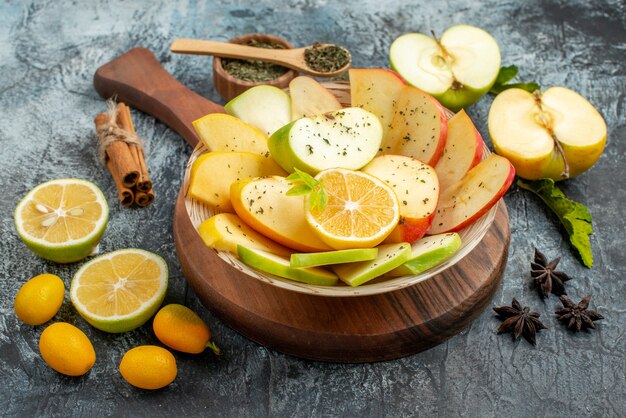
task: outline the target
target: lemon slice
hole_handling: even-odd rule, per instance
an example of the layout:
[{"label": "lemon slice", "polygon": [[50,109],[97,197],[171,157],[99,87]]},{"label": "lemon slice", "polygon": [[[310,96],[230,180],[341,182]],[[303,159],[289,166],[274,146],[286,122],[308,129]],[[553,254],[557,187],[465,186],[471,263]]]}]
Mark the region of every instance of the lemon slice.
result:
[{"label": "lemon slice", "polygon": [[43,258],[60,263],[69,263],[83,259],[94,251],[106,227],[109,210],[104,195],[96,185],[84,180],[68,178],[49,181],[36,186],[22,199],[16,208],[14,218],[17,231],[24,243],[36,254]]},{"label": "lemon slice", "polygon": [[397,225],[399,220],[399,204],[395,193],[387,184],[375,177],[365,173],[343,169],[328,169],[319,173],[315,178],[321,181],[328,197],[328,202],[322,210],[318,206],[311,208],[307,201],[305,208],[307,222],[325,243],[335,249],[366,248],[374,247],[385,239]]},{"label": "lemon slice", "polygon": [[150,252],[138,249],[124,249],[104,254],[95,258],[82,266],[74,276],[70,289],[70,299],[79,314],[91,325],[103,331],[116,333],[129,331],[142,325],[155,314],[162,302],[166,292],[168,280],[168,270],[165,261],[159,256]]}]

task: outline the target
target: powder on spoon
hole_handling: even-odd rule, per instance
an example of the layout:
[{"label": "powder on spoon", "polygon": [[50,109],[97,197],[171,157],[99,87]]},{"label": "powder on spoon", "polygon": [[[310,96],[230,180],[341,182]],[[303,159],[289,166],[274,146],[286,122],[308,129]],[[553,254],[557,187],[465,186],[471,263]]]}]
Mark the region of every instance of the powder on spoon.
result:
[{"label": "powder on spoon", "polygon": [[350,55],[348,50],[338,45],[323,45],[317,42],[314,45],[306,49],[304,53],[306,65],[313,70],[323,73],[333,72],[342,68],[348,64],[350,60]]}]

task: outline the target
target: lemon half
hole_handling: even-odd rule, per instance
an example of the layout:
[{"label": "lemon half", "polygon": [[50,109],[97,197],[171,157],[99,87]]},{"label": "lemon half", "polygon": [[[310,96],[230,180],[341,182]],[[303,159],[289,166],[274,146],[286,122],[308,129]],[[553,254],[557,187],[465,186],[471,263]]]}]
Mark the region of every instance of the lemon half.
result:
[{"label": "lemon half", "polygon": [[168,270],[165,260],[156,254],[139,249],[123,249],[98,256],[82,266],[74,276],[70,289],[70,299],[76,309],[83,318],[94,327],[106,332],[117,333],[129,331],[142,325],[154,315],[164,299],[168,282]]},{"label": "lemon half", "polygon": [[48,181],[33,188],[17,205],[14,216],[17,232],[25,244],[36,254],[45,259],[60,263],[70,263],[83,259],[92,253],[98,244],[107,224],[109,211],[104,195],[95,184],[81,179],[66,178]]}]

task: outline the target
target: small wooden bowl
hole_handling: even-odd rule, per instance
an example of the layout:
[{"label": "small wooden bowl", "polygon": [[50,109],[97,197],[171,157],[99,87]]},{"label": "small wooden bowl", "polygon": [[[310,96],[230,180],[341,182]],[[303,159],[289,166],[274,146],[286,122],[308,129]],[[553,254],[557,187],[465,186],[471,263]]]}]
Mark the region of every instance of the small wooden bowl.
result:
[{"label": "small wooden bowl", "polygon": [[[295,71],[290,69],[278,78],[272,80],[255,82],[238,79],[229,74],[222,66],[222,59],[219,57],[213,57],[213,80],[215,88],[222,98],[228,101],[252,87],[259,85],[268,85],[277,87],[282,89],[287,88],[291,80],[299,74]],[[252,33],[238,36],[229,40],[228,42],[242,44],[252,40],[265,43],[282,45],[289,49],[293,49],[293,45],[283,38],[271,35],[258,33]]]}]

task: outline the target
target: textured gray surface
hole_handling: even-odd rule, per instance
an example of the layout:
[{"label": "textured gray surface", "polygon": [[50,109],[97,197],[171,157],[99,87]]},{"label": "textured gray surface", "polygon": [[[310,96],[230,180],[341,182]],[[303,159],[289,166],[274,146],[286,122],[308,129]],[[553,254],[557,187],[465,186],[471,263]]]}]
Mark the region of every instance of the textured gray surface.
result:
[{"label": "textured gray surface", "polygon": [[[15,416],[191,415],[260,416],[626,416],[626,272],[622,242],[626,224],[623,210],[626,145],[626,69],[626,7],[623,0],[542,2],[492,1],[386,2],[370,0],[336,2],[307,0],[239,2],[95,1],[0,2],[0,151],[1,218],[0,263],[0,415]],[[272,351],[250,342],[212,317],[185,284],[176,256],[171,232],[174,203],[189,149],[178,136],[146,115],[133,113],[138,132],[149,141],[149,165],[156,182],[157,201],[147,209],[126,209],[119,206],[110,176],[97,162],[94,150],[92,118],[104,105],[90,84],[96,67],[134,46],[148,46],[185,85],[214,100],[218,99],[211,83],[208,57],[170,56],[166,50],[173,37],[191,37],[223,40],[242,33],[259,31],[284,36],[298,46],[320,41],[340,42],[353,52],[355,66],[386,66],[387,47],[397,35],[410,31],[441,31],[455,23],[475,24],[491,32],[500,43],[504,64],[518,64],[522,78],[535,79],[543,86],[561,85],[573,88],[589,99],[605,116],[609,129],[608,147],[597,165],[589,172],[562,186],[567,195],[587,205],[594,217],[593,248],[596,266],[588,271],[576,260],[555,220],[536,199],[513,187],[506,197],[511,219],[511,250],[503,285],[493,302],[501,305],[516,297],[540,312],[549,329],[539,333],[537,348],[494,333],[499,323],[488,309],[467,330],[434,349],[398,361],[360,365],[338,365],[304,361]],[[64,266],[47,263],[30,253],[15,234],[11,213],[22,195],[41,181],[68,176],[90,179],[102,188],[111,206],[110,222],[100,248],[104,251],[137,246],[160,254],[167,259],[171,276],[166,302],[186,303],[209,323],[226,355],[217,359],[207,353],[195,356],[177,355],[179,378],[168,388],[155,392],[138,391],[124,382],[116,369],[124,352],[135,345],[157,343],[148,325],[120,336],[96,331],[78,317],[67,299],[56,319],[74,323],[89,335],[99,358],[91,372],[80,378],[63,377],[45,366],[38,353],[38,338],[44,327],[29,327],[16,320],[11,303],[20,285],[32,276],[46,271],[60,275],[68,286],[79,264]],[[595,332],[572,335],[551,314],[557,303],[554,296],[543,303],[530,283],[529,264],[533,245],[545,251],[549,257],[562,256],[561,268],[576,278],[566,286],[574,299],[593,293],[592,304],[607,317]],[[468,111],[485,137],[490,98],[486,97]]]}]

